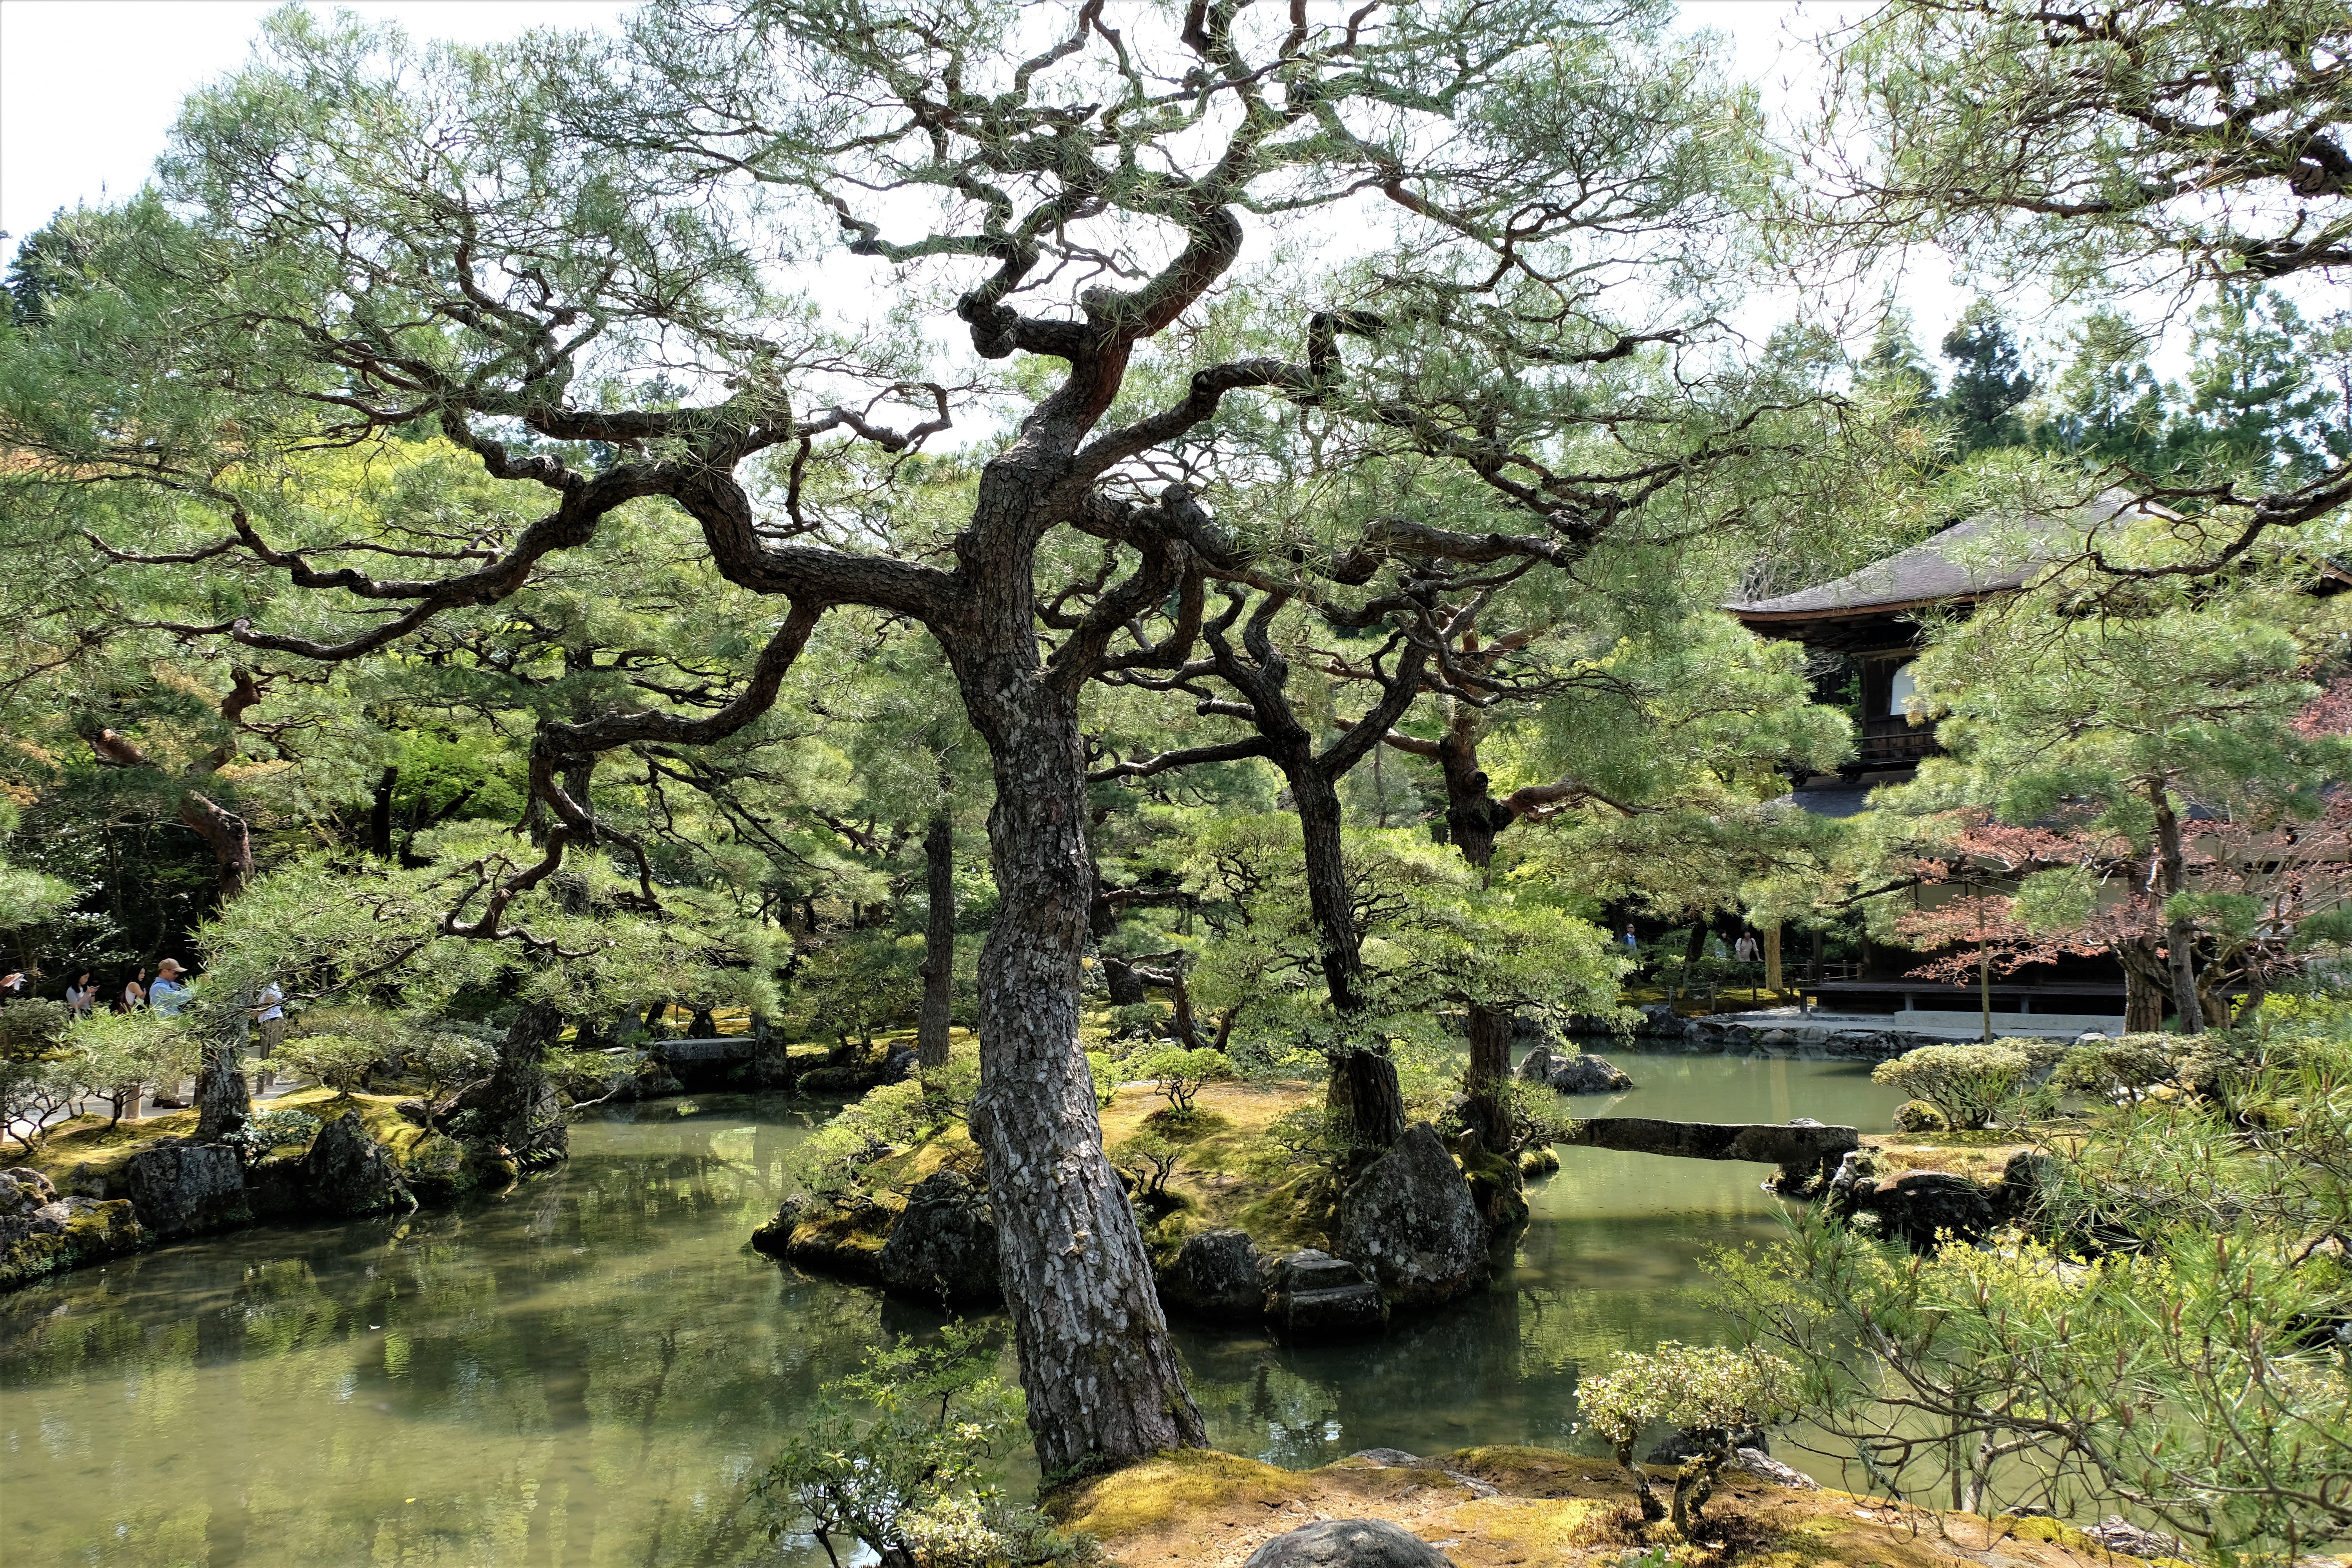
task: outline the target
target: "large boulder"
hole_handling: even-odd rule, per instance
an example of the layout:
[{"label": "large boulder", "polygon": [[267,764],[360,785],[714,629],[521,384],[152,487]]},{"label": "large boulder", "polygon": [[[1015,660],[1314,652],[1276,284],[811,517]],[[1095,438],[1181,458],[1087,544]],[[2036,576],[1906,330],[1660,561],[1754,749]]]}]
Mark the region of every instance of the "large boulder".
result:
[{"label": "large boulder", "polygon": [[1633,1086],[1629,1077],[1606,1058],[1596,1054],[1583,1053],[1562,1059],[1549,1079],[1551,1087],[1560,1092],[1571,1094],[1598,1094],[1631,1089]]},{"label": "large boulder", "polygon": [[1296,1339],[1310,1335],[1321,1340],[1379,1332],[1387,1323],[1388,1305],[1376,1280],[1358,1264],[1310,1247],[1283,1256],[1270,1268],[1266,1315],[1286,1337]]},{"label": "large boulder", "polygon": [[1433,1126],[1417,1123],[1349,1186],[1338,1207],[1335,1251],[1370,1268],[1392,1303],[1411,1306],[1433,1305],[1484,1288],[1492,1271],[1486,1227],[1465,1178]]},{"label": "large boulder", "polygon": [[1451,1559],[1394,1523],[1376,1518],[1318,1521],[1267,1541],[1245,1561],[1244,1568],[1452,1568]]},{"label": "large boulder", "polygon": [[1516,1076],[1525,1081],[1545,1083],[1559,1092],[1571,1094],[1596,1094],[1621,1091],[1633,1087],[1629,1077],[1601,1055],[1587,1053],[1561,1053],[1541,1045],[1529,1052],[1516,1069]]},{"label": "large boulder", "polygon": [[984,1196],[960,1173],[943,1168],[913,1187],[879,1254],[877,1263],[884,1283],[892,1289],[934,1300],[976,1301],[1001,1299],[997,1227],[992,1209]]},{"label": "large boulder", "polygon": [[1866,1192],[1857,1191],[1853,1199],[1854,1207],[1876,1214],[1885,1235],[1905,1240],[1916,1253],[1930,1251],[1946,1237],[1966,1242],[1979,1241],[1995,1227],[1998,1218],[1991,1193],[1966,1176],[1942,1172],[1910,1172],[1877,1183]]},{"label": "large boulder", "polygon": [[[46,1203],[26,1213],[0,1213],[0,1289],[10,1289],[47,1274],[99,1262],[144,1247],[151,1238],[136,1219],[130,1201],[103,1202],[77,1194]],[[9,1182],[21,1193],[29,1190],[29,1184]]]},{"label": "large boulder", "polygon": [[131,1197],[139,1223],[161,1240],[175,1239],[253,1223],[243,1173],[235,1152],[226,1145],[184,1143],[160,1146],[133,1154],[125,1163]]},{"label": "large boulder", "polygon": [[58,1191],[47,1177],[29,1168],[0,1169],[0,1219],[26,1216],[58,1198]]},{"label": "large boulder", "polygon": [[1189,1237],[1160,1280],[1160,1292],[1165,1304],[1200,1317],[1227,1321],[1255,1321],[1265,1314],[1267,1300],[1265,1260],[1247,1233],[1237,1229],[1216,1229]]},{"label": "large boulder", "polygon": [[346,1114],[325,1123],[297,1167],[296,1182],[316,1209],[328,1214],[352,1215],[377,1213],[397,1206],[413,1206],[414,1202],[391,1152],[369,1134],[356,1114]]}]

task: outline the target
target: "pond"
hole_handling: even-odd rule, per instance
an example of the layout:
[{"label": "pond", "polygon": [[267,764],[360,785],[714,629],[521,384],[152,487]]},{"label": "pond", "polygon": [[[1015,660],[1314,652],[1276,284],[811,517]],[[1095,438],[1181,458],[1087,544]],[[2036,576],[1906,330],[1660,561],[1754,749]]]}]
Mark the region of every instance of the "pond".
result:
[{"label": "pond", "polygon": [[[268,1227],[170,1247],[0,1297],[0,1479],[12,1568],[93,1563],[114,1568],[302,1568],[360,1563],[459,1568],[822,1563],[805,1542],[771,1544],[743,1505],[746,1485],[822,1383],[843,1373],[878,1335],[931,1328],[938,1314],[777,1265],[743,1246],[781,1198],[780,1161],[809,1127],[807,1108],[782,1097],[702,1097],[579,1123],[567,1167],[508,1195],[400,1220]],[[1213,1443],[1289,1467],[1313,1467],[1371,1445],[1426,1452],[1486,1442],[1574,1447],[1576,1375],[1618,1349],[1719,1337],[1712,1313],[1692,1295],[1707,1248],[1776,1235],[1780,1203],[1759,1188],[1769,1168],[1569,1148],[1561,1173],[1532,1188],[1533,1219],[1494,1290],[1360,1344],[1285,1347],[1255,1335],[1178,1329]],[[1579,1111],[1716,1121],[1816,1120],[1883,1131],[1898,1099],[1851,1063],[1617,1055],[1637,1089],[1579,1101]]]}]

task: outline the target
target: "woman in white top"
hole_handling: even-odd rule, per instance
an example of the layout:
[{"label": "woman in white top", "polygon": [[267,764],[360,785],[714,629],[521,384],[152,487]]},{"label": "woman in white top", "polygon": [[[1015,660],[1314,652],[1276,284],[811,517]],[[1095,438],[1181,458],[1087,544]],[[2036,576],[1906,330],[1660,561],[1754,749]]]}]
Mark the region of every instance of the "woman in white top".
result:
[{"label": "woman in white top", "polygon": [[126,983],[121,999],[121,1010],[127,1013],[140,1010],[146,1002],[146,992],[142,983],[147,970],[142,966],[132,978]]}]

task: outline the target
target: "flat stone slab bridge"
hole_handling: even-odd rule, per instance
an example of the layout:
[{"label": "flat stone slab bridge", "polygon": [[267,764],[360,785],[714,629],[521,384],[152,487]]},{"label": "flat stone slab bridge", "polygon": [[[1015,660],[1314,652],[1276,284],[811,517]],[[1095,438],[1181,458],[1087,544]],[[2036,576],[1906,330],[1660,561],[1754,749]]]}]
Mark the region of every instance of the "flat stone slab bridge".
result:
[{"label": "flat stone slab bridge", "polygon": [[1858,1130],[1850,1126],[1827,1126],[1807,1121],[1779,1124],[1690,1122],[1636,1118],[1596,1118],[1580,1121],[1571,1133],[1559,1142],[1567,1144],[1687,1158],[1771,1163],[1780,1168],[1774,1185],[1783,1192],[1800,1192],[1833,1173],[1846,1153],[1862,1146]]}]

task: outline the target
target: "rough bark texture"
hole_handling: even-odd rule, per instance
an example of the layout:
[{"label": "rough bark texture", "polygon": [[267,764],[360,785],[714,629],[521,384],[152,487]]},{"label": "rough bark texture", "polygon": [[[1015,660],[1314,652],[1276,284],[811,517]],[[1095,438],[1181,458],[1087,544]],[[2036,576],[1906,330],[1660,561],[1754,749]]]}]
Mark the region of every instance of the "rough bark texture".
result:
[{"label": "rough bark texture", "polygon": [[1360,1150],[1375,1151],[1390,1148],[1406,1131],[1406,1113],[1395,1061],[1383,1053],[1358,1048],[1335,1062],[1327,1094],[1327,1107],[1350,1132],[1352,1144]]},{"label": "rough bark texture", "polygon": [[[1046,1473],[1205,1442],[1205,1427],[1184,1384],[1132,1212],[1103,1148],[1093,1089],[1079,1039],[1079,971],[1097,887],[1086,836],[1086,760],[1074,688],[1040,672],[1033,627],[1029,561],[1024,556],[984,574],[973,618],[946,641],[970,716],[990,748],[997,795],[989,821],[992,862],[1002,902],[979,959],[979,1021],[983,1072],[971,1123],[983,1152],[999,1230],[1002,1281],[1012,1317],[1039,1461]],[[1016,504],[1001,459],[983,481],[980,510]]]},{"label": "rough bark texture", "polygon": [[[2168,922],[2166,940],[2174,1007],[2182,1033],[2200,1033],[2206,1026],[2194,961],[2196,935],[2194,921],[2179,918]],[[2164,786],[2159,782],[2147,786],[2154,815],[2163,890],[2168,899],[2181,892],[2185,885],[2185,860],[2179,822]]]},{"label": "rough bark texture", "polygon": [[925,934],[925,954],[921,972],[924,988],[918,1031],[918,1065],[926,1068],[943,1066],[949,1060],[954,947],[953,829],[950,813],[943,807],[929,820],[924,838],[928,910]]},{"label": "rough bark texture", "polygon": [[251,1103],[244,1070],[244,1048],[250,1026],[248,1011],[241,1006],[223,1035],[208,1041],[200,1061],[195,1088],[195,1101],[199,1116],[194,1140],[199,1144],[215,1144],[244,1125],[249,1116]]},{"label": "rough bark texture", "polygon": [[475,1113],[465,1132],[467,1140],[499,1150],[521,1167],[562,1159],[568,1149],[568,1122],[543,1069],[543,1057],[561,1031],[563,1016],[546,1003],[526,1002],[499,1043],[491,1073],[459,1090],[451,1101],[446,1114]]},{"label": "rough bark texture", "polygon": [[372,853],[379,859],[390,860],[393,856],[392,822],[393,815],[393,795],[400,770],[395,766],[387,766],[383,771],[373,791],[370,815],[370,841]]},{"label": "rough bark texture", "polygon": [[2126,973],[2125,1030],[2128,1033],[2158,1033],[2163,1027],[2168,981],[2163,963],[2152,940],[2140,938],[2118,944],[2115,951]]}]

